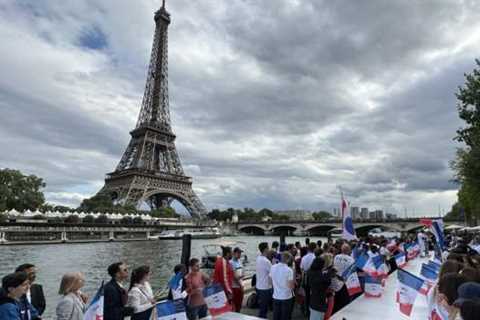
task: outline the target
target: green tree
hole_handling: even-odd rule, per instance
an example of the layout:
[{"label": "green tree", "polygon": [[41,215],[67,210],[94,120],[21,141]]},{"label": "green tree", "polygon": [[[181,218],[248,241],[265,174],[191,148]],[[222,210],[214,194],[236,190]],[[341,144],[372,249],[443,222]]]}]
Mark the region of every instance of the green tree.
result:
[{"label": "green tree", "polygon": [[45,201],[44,195],[41,189],[46,186],[42,179],[34,175],[23,175],[19,170],[5,169],[0,169],[0,211],[5,211],[15,209],[18,211],[32,210],[33,211],[39,208]]},{"label": "green tree", "polygon": [[327,220],[332,218],[331,214],[328,212],[324,211],[320,211],[318,212],[314,212],[312,215],[313,219],[316,220]]},{"label": "green tree", "polygon": [[71,216],[67,216],[64,221],[66,223],[73,224],[77,224],[81,222],[79,217],[76,215],[69,215]]},{"label": "green tree", "polygon": [[[460,119],[464,120],[465,126],[457,130],[456,140],[466,145],[462,148],[458,149],[456,157],[451,166],[455,172],[455,179],[460,185],[460,189],[458,193],[458,202],[464,210],[467,220],[471,223],[475,223],[480,216],[480,117],[480,71],[475,69],[469,74],[465,74],[465,84],[457,90],[456,96],[458,100],[457,107]],[[477,66],[480,66],[480,61],[476,60]]]},{"label": "green tree", "polygon": [[108,219],[106,215],[104,214],[103,214],[99,216],[95,219],[95,223],[104,224],[108,223]]},{"label": "green tree", "polygon": [[83,223],[87,223],[90,224],[95,222],[95,218],[91,215],[86,215],[88,216],[85,216],[82,220]]}]

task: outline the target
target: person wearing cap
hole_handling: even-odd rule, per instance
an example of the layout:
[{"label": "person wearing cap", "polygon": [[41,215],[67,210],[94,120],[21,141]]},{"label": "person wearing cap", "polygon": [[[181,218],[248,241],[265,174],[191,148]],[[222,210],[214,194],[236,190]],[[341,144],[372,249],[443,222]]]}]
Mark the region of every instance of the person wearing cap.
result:
[{"label": "person wearing cap", "polygon": [[242,305],[244,294],[242,280],[244,276],[243,273],[243,265],[240,259],[243,251],[239,247],[235,247],[233,251],[233,255],[230,261],[233,270],[234,278],[233,276],[232,290],[233,296],[232,301],[235,312],[240,312]]},{"label": "person wearing cap", "polygon": [[467,320],[478,319],[480,310],[480,284],[475,282],[466,282],[459,286],[457,292],[459,297],[454,301],[453,306],[459,309],[462,320]]}]

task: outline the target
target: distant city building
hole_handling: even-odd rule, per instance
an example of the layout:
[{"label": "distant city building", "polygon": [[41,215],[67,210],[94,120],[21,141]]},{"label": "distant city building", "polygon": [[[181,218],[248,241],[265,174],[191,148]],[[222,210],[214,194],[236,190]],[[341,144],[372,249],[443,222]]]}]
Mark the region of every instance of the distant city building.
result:
[{"label": "distant city building", "polygon": [[369,213],[368,208],[361,208],[360,215],[361,219],[368,219],[369,217]]},{"label": "distant city building", "polygon": [[384,219],[384,215],[382,210],[376,210],[375,213],[375,219],[379,220],[383,220]]},{"label": "distant city building", "polygon": [[360,217],[360,208],[358,207],[351,207],[351,213],[350,211],[352,219],[359,219]]},{"label": "distant city building", "polygon": [[392,213],[386,213],[385,216],[387,220],[397,219],[397,215]]},{"label": "distant city building", "polygon": [[371,211],[370,213],[369,211],[369,216],[368,218],[373,220],[376,219],[376,213],[375,211]]},{"label": "distant city building", "polygon": [[279,211],[275,211],[276,214],[288,216],[293,220],[309,220],[313,219],[312,212],[307,210],[281,210]]}]

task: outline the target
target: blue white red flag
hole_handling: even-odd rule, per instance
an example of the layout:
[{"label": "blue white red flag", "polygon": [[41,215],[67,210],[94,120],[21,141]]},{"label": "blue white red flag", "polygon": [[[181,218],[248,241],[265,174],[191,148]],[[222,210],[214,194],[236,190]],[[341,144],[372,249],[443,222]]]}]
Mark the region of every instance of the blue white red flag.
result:
[{"label": "blue white red flag", "polygon": [[398,268],[402,268],[407,264],[406,261],[406,257],[404,252],[401,252],[394,256],[395,258],[396,263]]},{"label": "blue white red flag", "polygon": [[368,255],[364,253],[365,254],[360,255],[355,262],[357,267],[362,270],[369,275],[374,276],[376,276],[377,271],[375,266],[372,260]]},{"label": "blue white red flag", "polygon": [[354,227],[353,226],[353,222],[352,218],[350,214],[349,207],[347,202],[344,198],[342,192],[341,199],[341,211],[343,223],[342,224],[342,238],[347,240],[348,241],[357,239]]},{"label": "blue white red flag", "polygon": [[152,312],[152,317],[156,320],[187,320],[187,317],[184,303],[181,299],[179,300],[169,300],[156,304],[155,312]]},{"label": "blue white red flag", "polygon": [[376,255],[378,256],[374,256],[371,258],[373,263],[375,267],[375,271],[373,275],[377,277],[388,276],[388,270],[383,257],[382,255]]},{"label": "blue white red flag", "polygon": [[435,237],[437,243],[442,251],[445,249],[445,242],[444,231],[443,233],[444,227],[443,220],[441,219],[420,219],[420,223],[428,227]]},{"label": "blue white red flag", "polygon": [[104,283],[102,280],[102,283],[100,287],[88,306],[83,319],[86,320],[103,320],[104,300]]},{"label": "blue white red flag", "polygon": [[383,290],[382,282],[381,278],[377,277],[372,277],[368,275],[367,274],[365,278],[364,291],[364,295],[367,297],[381,297]]},{"label": "blue white red flag", "polygon": [[412,260],[418,256],[420,249],[418,245],[418,243],[414,242],[406,244],[405,245],[405,252],[406,250],[408,260]]},{"label": "blue white red flag", "polygon": [[448,315],[449,316],[448,310],[446,310],[444,306],[440,304],[436,301],[434,301],[432,308],[432,309],[429,320],[447,320],[449,319]]},{"label": "blue white red flag", "polygon": [[424,281],[424,282],[420,290],[420,294],[427,295],[429,290],[433,287],[437,280],[438,276],[438,274],[435,269],[434,269],[423,263],[421,269],[420,276]]},{"label": "blue white red flag", "polygon": [[354,262],[352,265],[345,270],[342,276],[345,281],[345,284],[347,288],[349,295],[352,296],[362,291],[361,286],[356,270],[357,266]]},{"label": "blue white red flag", "polygon": [[232,311],[232,308],[228,301],[224,291],[222,287],[218,284],[214,284],[204,288],[203,291],[203,295],[209,311],[212,316],[220,315],[221,314]]},{"label": "blue white red flag", "polygon": [[437,274],[439,273],[441,266],[442,265],[434,261],[430,260],[428,262],[428,266],[435,270]]},{"label": "blue white red flag", "polygon": [[400,310],[404,315],[410,316],[417,295],[424,282],[422,279],[400,268],[397,271],[398,280],[397,297],[397,303],[399,303]]}]

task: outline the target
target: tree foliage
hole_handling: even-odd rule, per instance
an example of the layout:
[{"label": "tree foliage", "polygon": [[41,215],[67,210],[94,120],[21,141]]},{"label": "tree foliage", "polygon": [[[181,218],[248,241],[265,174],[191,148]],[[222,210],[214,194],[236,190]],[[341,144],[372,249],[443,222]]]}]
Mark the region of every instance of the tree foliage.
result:
[{"label": "tree foliage", "polygon": [[33,211],[39,208],[45,201],[42,189],[46,186],[42,179],[34,175],[24,175],[19,170],[6,169],[0,169],[0,211],[5,211],[13,209],[20,211],[31,210]]},{"label": "tree foliage", "polygon": [[[464,147],[457,150],[456,158],[452,163],[452,168],[455,172],[455,179],[460,184],[460,188],[458,192],[458,201],[466,216],[468,221],[475,223],[480,216],[480,70],[474,69],[471,74],[465,74],[465,82],[464,86],[460,87],[456,95],[458,100],[457,107],[460,119],[465,122],[465,126],[457,130],[457,135],[455,139],[460,142],[464,143]],[[476,60],[477,66],[480,66],[480,61]]]},{"label": "tree foliage", "polygon": [[314,212],[312,215],[314,220],[327,220],[332,218],[331,214],[328,212],[324,211],[320,211],[318,212]]}]

